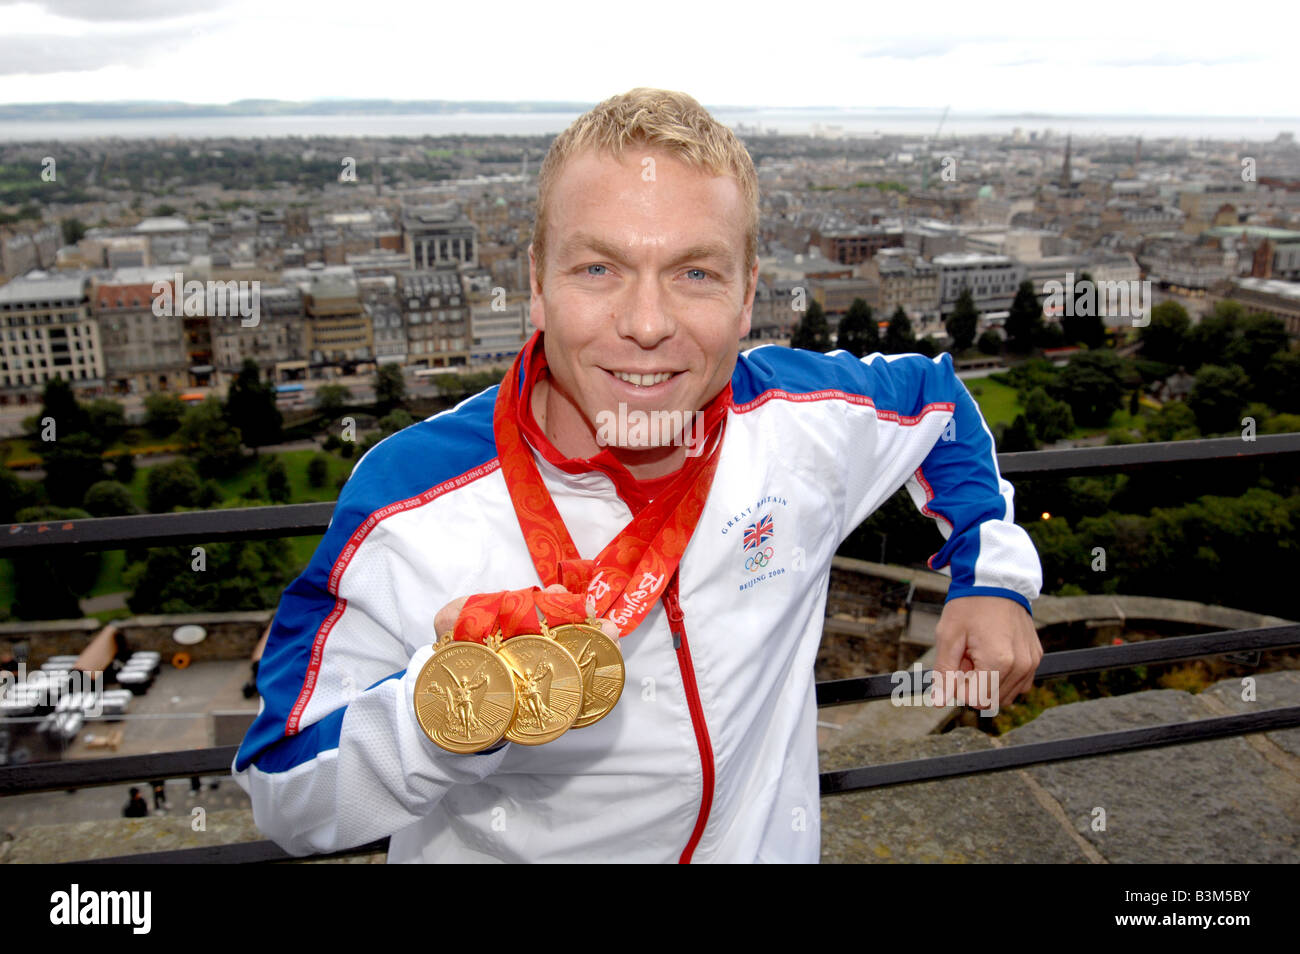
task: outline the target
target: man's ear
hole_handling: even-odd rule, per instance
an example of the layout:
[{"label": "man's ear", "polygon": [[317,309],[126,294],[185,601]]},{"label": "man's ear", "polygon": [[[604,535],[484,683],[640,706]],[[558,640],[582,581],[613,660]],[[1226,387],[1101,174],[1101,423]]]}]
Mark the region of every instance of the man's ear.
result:
[{"label": "man's ear", "polygon": [[538,331],[545,331],[545,309],[540,281],[540,277],[537,273],[533,244],[531,242],[528,247],[530,288],[531,292],[530,305],[530,321]]},{"label": "man's ear", "polygon": [[742,311],[740,326],[737,339],[743,339],[747,337],[751,329],[753,304],[755,299],[759,268],[759,264],[756,258],[749,275],[749,283],[748,290]]}]

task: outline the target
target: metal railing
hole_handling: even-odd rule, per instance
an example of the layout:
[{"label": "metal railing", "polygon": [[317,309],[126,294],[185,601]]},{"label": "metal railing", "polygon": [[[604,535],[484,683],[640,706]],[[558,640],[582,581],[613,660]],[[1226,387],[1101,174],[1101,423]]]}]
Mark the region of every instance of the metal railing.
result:
[{"label": "metal railing", "polygon": [[[1034,765],[1182,744],[1300,726],[1300,705],[965,753],[826,772],[820,775],[821,794],[832,795],[903,784],[1010,770]],[[66,549],[83,550],[318,534],[327,530],[334,503],[321,503],[24,524],[0,525],[0,558]],[[1193,463],[1300,453],[1300,434],[1264,435],[1251,442],[1230,438],[1000,454],[998,466],[1004,475],[1064,477]],[[117,784],[141,780],[227,774],[238,747],[230,746],[178,752],[0,767],[0,796]],[[1064,675],[1236,653],[1252,653],[1300,646],[1300,624],[1228,631],[1045,654],[1036,672],[1035,681]],[[102,858],[94,863],[255,863],[295,859],[269,841]],[[817,706],[826,707],[891,698],[897,684],[895,675],[886,674],[817,683]],[[386,850],[387,839],[328,855],[312,857],[344,857]]]}]

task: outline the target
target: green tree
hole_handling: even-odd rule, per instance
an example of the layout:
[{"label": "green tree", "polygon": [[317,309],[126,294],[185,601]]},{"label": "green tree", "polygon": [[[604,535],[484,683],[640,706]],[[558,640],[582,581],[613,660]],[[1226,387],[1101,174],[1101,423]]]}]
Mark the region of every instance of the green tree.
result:
[{"label": "green tree", "polygon": [[145,407],[145,426],[155,437],[165,437],[171,435],[179,428],[186,411],[186,406],[177,395],[169,392],[155,392],[146,396],[144,403]]},{"label": "green tree", "polygon": [[170,512],[176,507],[193,507],[200,488],[199,476],[193,463],[187,459],[181,458],[150,468],[146,479],[145,492],[149,512],[160,513]]},{"label": "green tree", "polygon": [[945,327],[952,341],[952,350],[959,355],[972,347],[978,327],[979,312],[975,305],[972,293],[969,288],[964,288],[959,296],[953,312],[945,323]]},{"label": "green tree", "polygon": [[1008,350],[1018,354],[1028,354],[1033,348],[1035,339],[1041,332],[1043,321],[1042,308],[1031,281],[1025,280],[1019,285],[1005,324]]},{"label": "green tree", "polygon": [[404,403],[406,395],[406,385],[401,365],[393,363],[379,365],[374,377],[373,384],[377,405],[383,409],[390,409]]},{"label": "green tree", "polygon": [[326,384],[319,387],[316,391],[316,401],[317,409],[327,417],[332,418],[345,407],[352,397],[350,390],[345,386],[334,384]]},{"label": "green tree", "polygon": [[245,359],[240,371],[230,387],[225,407],[225,415],[230,424],[240,432],[243,444],[253,449],[278,442],[281,438],[282,416],[277,406],[274,385],[262,380],[258,366],[252,359]]},{"label": "green tree", "polygon": [[83,431],[65,435],[60,431],[58,440],[43,444],[39,447],[45,472],[45,486],[50,502],[57,506],[79,506],[91,485],[105,478],[98,440]]},{"label": "green tree", "polygon": [[85,236],[87,229],[84,223],[80,220],[74,217],[61,219],[60,224],[64,245],[75,245]]},{"label": "green tree", "polygon": [[106,399],[96,399],[83,407],[87,420],[88,433],[95,437],[102,448],[106,448],[119,438],[126,428],[125,410],[120,403]]},{"label": "green tree", "polygon": [[[204,544],[204,569],[195,570],[190,547],[167,547],[148,550],[144,558],[131,563],[123,573],[124,583],[133,591],[127,602],[132,612],[138,614],[253,610],[276,606],[293,573],[292,551],[286,538],[267,539]],[[220,508],[248,506],[253,502],[242,499],[233,499],[223,503]]]},{"label": "green tree", "polygon": [[1038,327],[1034,341],[1036,347],[1044,350],[1062,347],[1066,346],[1065,337],[1059,322],[1044,320]]},{"label": "green tree", "polygon": [[[43,554],[35,552],[13,562],[13,583],[15,598],[11,612],[16,618],[26,620],[79,619],[83,617],[78,598],[89,592],[98,576],[101,563],[101,554],[97,552]],[[19,510],[15,522],[44,522],[86,519],[91,515],[80,508],[40,506]]]},{"label": "green tree", "polygon": [[323,487],[328,479],[329,459],[326,454],[318,453],[310,459],[307,469],[307,478],[310,486],[316,488]]},{"label": "green tree", "polygon": [[[1106,333],[1105,323],[1099,313],[1101,309],[1100,294],[1090,273],[1084,271],[1075,286],[1075,298],[1073,307],[1061,319],[1062,333],[1067,344],[1082,344],[1091,349],[1099,348],[1105,343]],[[1092,303],[1087,302],[1088,289],[1092,289]]]},{"label": "green tree", "polygon": [[273,457],[266,466],[266,483],[267,493],[271,501],[275,503],[288,503],[290,498],[290,486],[286,468],[282,460],[278,457]]},{"label": "green tree", "polygon": [[1032,451],[1037,449],[1038,445],[1031,426],[1025,414],[1019,414],[1002,433],[998,448],[1000,452],[1009,452]]},{"label": "green tree", "polygon": [[1050,397],[1042,387],[1032,390],[1027,398],[1025,416],[1036,438],[1046,443],[1053,443],[1068,437],[1074,428],[1074,418],[1070,407],[1066,402]]},{"label": "green tree", "polygon": [[216,397],[209,396],[206,400],[187,409],[179,431],[180,440],[193,449],[191,453],[200,475],[206,478],[229,475],[239,468],[243,460],[241,449],[241,432],[230,424],[224,415],[222,405]]},{"label": "green tree", "polygon": [[15,515],[19,510],[38,505],[41,496],[39,483],[19,478],[7,467],[0,464],[0,522],[8,523],[15,522]]},{"label": "green tree", "polygon": [[1002,347],[1002,338],[994,329],[990,328],[983,332],[978,339],[977,346],[981,353],[990,356],[998,355],[1001,351]]},{"label": "green tree", "polygon": [[884,341],[881,351],[888,354],[913,353],[916,349],[917,343],[910,320],[900,304],[891,317],[887,327]]},{"label": "green tree", "polygon": [[1284,413],[1300,413],[1300,352],[1288,351],[1275,354],[1265,366],[1258,378],[1258,394],[1271,406]]},{"label": "green tree", "polygon": [[1214,363],[1240,366],[1249,378],[1256,378],[1275,355],[1287,351],[1288,339],[1284,324],[1277,318],[1261,314],[1249,314],[1236,322],[1234,337],[1223,353],[1222,359]]},{"label": "green tree", "polygon": [[113,476],[117,482],[129,485],[134,479],[137,469],[133,454],[127,449],[114,459]]},{"label": "green tree", "polygon": [[915,352],[929,358],[933,358],[939,355],[943,350],[937,340],[932,335],[929,335],[917,341],[914,348]]},{"label": "green tree", "polygon": [[1144,357],[1150,360],[1159,361],[1178,366],[1185,364],[1188,356],[1190,320],[1184,307],[1176,301],[1165,301],[1151,308],[1149,324],[1140,330],[1141,348]]},{"label": "green tree", "polygon": [[60,375],[48,380],[43,389],[39,425],[43,430],[46,418],[52,418],[55,425],[55,438],[60,439],[75,434],[87,432],[89,425],[89,419],[84,409],[76,400],[69,384]]},{"label": "green tree", "polygon": [[224,495],[220,486],[215,480],[210,479],[202,481],[193,505],[201,509],[216,509],[223,500]]},{"label": "green tree", "polygon": [[1207,364],[1198,370],[1193,388],[1187,399],[1187,405],[1195,416],[1198,426],[1204,435],[1240,429],[1241,411],[1246,406],[1249,383],[1241,368],[1234,365],[1229,367]]},{"label": "green tree", "polygon": [[1194,439],[1200,436],[1197,428],[1196,417],[1188,405],[1181,401],[1168,401],[1155,414],[1145,420],[1144,427],[1148,440],[1164,442],[1187,439]]},{"label": "green tree", "polygon": [[1052,396],[1067,402],[1077,425],[1085,427],[1100,427],[1106,425],[1115,411],[1122,407],[1125,390],[1122,377],[1122,362],[1113,352],[1106,350],[1075,353],[1050,389]]},{"label": "green tree", "polygon": [[119,482],[112,480],[105,480],[94,484],[87,490],[82,507],[94,517],[122,516],[138,513],[139,510],[128,488]]},{"label": "green tree", "polygon": [[809,302],[805,315],[796,323],[791,336],[791,347],[825,353],[832,349],[829,327],[822,306],[814,299]]},{"label": "green tree", "polygon": [[1036,387],[1042,387],[1050,390],[1059,378],[1059,369],[1048,359],[1037,357],[1020,362],[1007,370],[992,376],[992,379],[1016,388],[1019,400],[1023,404],[1027,394]]},{"label": "green tree", "polygon": [[860,358],[879,350],[879,332],[870,306],[861,298],[855,298],[845,316],[841,321],[837,332],[836,347]]},{"label": "green tree", "polygon": [[[1234,335],[1235,318],[1230,317],[1232,311],[1222,312],[1216,309],[1215,313],[1204,317],[1189,330],[1183,354],[1183,364],[1187,370],[1194,373],[1198,368],[1207,363],[1216,364],[1222,362]],[[1230,304],[1226,301],[1221,301],[1218,306]]]},{"label": "green tree", "polygon": [[379,420],[381,435],[386,437],[414,424],[414,419],[410,413],[402,409],[396,409]]}]

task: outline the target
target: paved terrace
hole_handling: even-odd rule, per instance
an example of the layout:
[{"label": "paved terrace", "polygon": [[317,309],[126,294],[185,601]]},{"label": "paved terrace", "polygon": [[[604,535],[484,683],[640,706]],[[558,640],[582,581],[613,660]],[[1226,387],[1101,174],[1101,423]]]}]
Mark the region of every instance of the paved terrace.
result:
[{"label": "paved terrace", "polygon": [[[1300,728],[1036,766],[963,778],[908,784],[821,799],[823,862],[1049,862],[1053,863],[1218,862],[1300,863]],[[0,843],[0,863],[52,862],[260,840],[242,791],[229,779],[191,799],[187,780],[175,780],[168,788],[171,813],[143,819],[121,819],[125,787],[0,798],[0,826],[12,832],[12,839]],[[1288,671],[1256,677],[1256,702],[1243,702],[1241,681],[1223,681],[1197,695],[1175,690],[1159,690],[1056,707],[997,740],[968,727],[940,735],[872,740],[871,732],[834,733],[838,738],[820,752],[823,771],[1010,745],[1300,704],[1300,672]],[[195,806],[206,811],[206,831],[194,831],[190,822]],[[352,863],[383,862],[382,854],[348,859]],[[212,672],[212,684],[235,679]]]}]

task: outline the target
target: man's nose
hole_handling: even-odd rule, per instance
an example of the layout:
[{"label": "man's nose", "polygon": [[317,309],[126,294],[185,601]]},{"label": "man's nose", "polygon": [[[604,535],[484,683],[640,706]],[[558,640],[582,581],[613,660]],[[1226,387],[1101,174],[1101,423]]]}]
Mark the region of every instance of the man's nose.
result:
[{"label": "man's nose", "polygon": [[616,329],[620,336],[632,339],[643,348],[652,348],[672,335],[675,331],[676,323],[670,312],[671,305],[661,286],[657,275],[649,274],[641,276],[628,287],[626,295],[618,310]]}]

